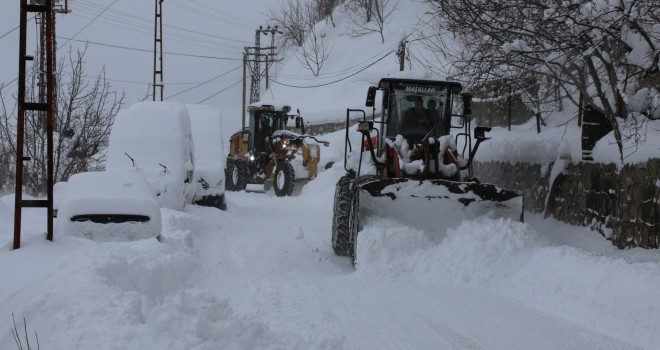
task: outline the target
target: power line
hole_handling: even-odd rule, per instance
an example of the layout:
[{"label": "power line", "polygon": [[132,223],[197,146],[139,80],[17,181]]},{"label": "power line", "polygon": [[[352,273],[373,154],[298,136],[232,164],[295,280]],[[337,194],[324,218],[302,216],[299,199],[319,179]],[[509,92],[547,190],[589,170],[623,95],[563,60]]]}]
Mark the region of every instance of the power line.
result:
[{"label": "power line", "polygon": [[202,103],[215,96],[225,91],[243,81],[242,77],[241,79],[229,86],[224,89],[221,90],[206,98],[197,102],[197,104],[198,104]]},{"label": "power line", "polygon": [[[10,30],[1,36],[0,35],[0,39],[1,39],[18,29],[20,28],[20,25]],[[28,22],[34,19],[36,17],[34,16],[33,16],[26,21]]]},{"label": "power line", "polygon": [[[72,41],[90,44],[109,47],[135,51],[153,53],[153,51],[145,49],[124,46],[104,43],[97,42],[86,40],[85,41],[81,40],[63,37],[57,37],[63,39],[68,39]],[[221,57],[215,56],[201,55],[189,54],[174,52],[163,52],[166,54],[177,56],[191,57],[208,59],[225,60],[238,61],[242,61],[242,59],[238,58]]]},{"label": "power line", "polygon": [[[191,35],[187,33],[170,32],[168,29],[167,34],[170,40],[189,45],[224,52],[218,47],[238,49],[242,47],[225,43],[214,42],[198,38],[199,35]],[[131,22],[123,18],[108,18],[108,20],[104,20],[105,16],[95,21],[97,22],[112,26],[114,28],[122,28],[131,31],[131,33],[140,33],[150,37],[153,34],[151,26],[146,24]],[[83,18],[91,18],[80,13],[91,13],[88,11],[83,9],[78,11],[73,15]]]},{"label": "power line", "polygon": [[285,84],[274,80],[270,79],[273,83],[284,86],[294,88],[313,88],[325,86],[333,84],[344,80],[356,75],[361,72],[381,61],[391,54],[395,52],[395,50],[392,50],[377,60],[359,70],[354,73],[334,81],[322,84],[307,86],[298,86]]},{"label": "power line", "polygon": [[[145,18],[122,11],[116,10],[110,10],[108,14],[102,16],[114,22],[121,21],[129,25],[144,27],[150,27],[150,20]],[[164,24],[164,28],[168,29],[169,28],[192,33],[204,36],[233,42],[242,43],[243,41],[237,39],[201,32],[177,26],[169,24]],[[93,4],[80,3],[79,6],[95,8],[99,8],[100,6]],[[90,10],[83,10],[81,11],[90,13]],[[130,21],[126,19],[134,19]],[[172,34],[168,34],[168,36]],[[141,24],[134,24],[139,23]]]},{"label": "power line", "polygon": [[317,76],[310,76],[308,75],[304,76],[296,75],[280,74],[280,76],[290,79],[299,80],[317,80],[320,78],[329,78],[343,75],[346,73],[350,72],[355,69],[359,69],[359,65],[369,62],[373,59],[379,57],[387,50],[392,50],[390,49],[386,49],[348,68],[343,69],[335,72],[320,74]]},{"label": "power line", "polygon": [[204,85],[213,81],[216,79],[228,74],[242,67],[242,65],[240,65],[230,70],[212,78],[206,81],[184,90],[174,94],[166,97],[166,98],[170,98],[184,93]]},{"label": "power line", "polygon": [[62,46],[64,46],[83,31],[87,28],[96,20],[106,11],[119,0],[115,0],[107,6],[93,19],[72,36],[72,38],[67,40]]}]

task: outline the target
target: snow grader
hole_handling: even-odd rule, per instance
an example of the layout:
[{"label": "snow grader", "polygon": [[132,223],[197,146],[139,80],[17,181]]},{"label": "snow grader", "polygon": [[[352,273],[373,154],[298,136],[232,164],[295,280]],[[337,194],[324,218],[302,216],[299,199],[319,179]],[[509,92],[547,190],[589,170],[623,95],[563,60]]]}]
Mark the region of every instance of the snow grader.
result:
[{"label": "snow grader", "polygon": [[[332,228],[332,246],[335,254],[349,257],[357,267],[358,235],[373,217],[391,218],[431,234],[445,232],[446,228],[458,225],[463,220],[486,215],[523,220],[523,197],[514,191],[492,184],[481,183],[472,176],[472,162],[480,144],[489,139],[486,135],[490,128],[477,126],[471,134],[471,95],[462,92],[462,86],[456,82],[394,78],[382,78],[378,85],[369,87],[365,106],[372,107],[372,116],[368,119],[366,111],[359,109],[347,109],[344,154],[345,175],[338,180],[335,191]],[[362,114],[357,126],[360,137],[359,150],[353,151],[349,133],[349,123],[352,114]],[[376,98],[381,102],[382,114],[376,118]]]},{"label": "snow grader", "polygon": [[[228,153],[226,172],[226,189],[230,191],[239,191],[244,190],[258,192],[266,192],[272,183],[276,196],[290,196],[294,188],[294,182],[314,179],[317,175],[320,156],[320,145],[329,146],[328,142],[320,141],[314,137],[305,134],[303,119],[298,110],[296,114],[291,114],[291,107],[287,105],[277,106],[270,104],[255,103],[248,107],[249,117],[249,126],[243,130],[232,135],[230,139],[230,149]],[[287,123],[290,119],[295,121],[295,129],[300,130],[301,134],[287,130]]]}]

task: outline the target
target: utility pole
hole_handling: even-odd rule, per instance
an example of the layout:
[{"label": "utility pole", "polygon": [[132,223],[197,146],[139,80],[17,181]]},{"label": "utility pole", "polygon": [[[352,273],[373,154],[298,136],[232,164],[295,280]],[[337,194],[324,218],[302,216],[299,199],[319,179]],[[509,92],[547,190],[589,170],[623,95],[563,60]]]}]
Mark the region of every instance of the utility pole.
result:
[{"label": "utility pole", "polygon": [[248,48],[246,47],[245,46],[244,51],[245,51],[243,57],[243,68],[242,99],[242,126],[241,131],[245,130],[246,105],[246,71],[248,59]]},{"label": "utility pole", "polygon": [[154,33],[154,42],[153,65],[154,69],[152,87],[153,87],[152,98],[156,102],[157,88],[159,88],[160,94],[160,101],[163,101],[164,86],[163,77],[163,46],[162,37],[163,33],[162,16],[162,4],[163,0],[155,0],[155,10]]},{"label": "utility pole", "polygon": [[408,42],[407,40],[402,40],[399,44],[398,50],[397,51],[397,55],[399,63],[399,67],[400,71],[404,71],[405,66],[406,46]]},{"label": "utility pole", "polygon": [[[271,29],[269,25],[267,28],[267,31],[263,34],[268,35],[269,31],[270,32],[271,36],[271,39],[270,54],[266,56],[266,90],[270,89],[269,88],[269,68],[271,63],[274,62],[275,52],[275,34],[283,34],[283,32],[279,30],[277,24],[275,27]],[[272,58],[274,59],[270,62],[268,60]]]},{"label": "utility pole", "polygon": [[[252,103],[260,101],[260,83],[262,75],[260,65],[262,56],[266,56],[266,72],[268,72],[268,66],[269,62],[268,55],[261,55],[261,48],[262,50],[260,39],[261,35],[268,35],[269,33],[272,35],[271,40],[272,43],[270,48],[271,52],[270,55],[274,56],[275,54],[274,37],[276,33],[282,34],[283,32],[278,30],[276,25],[273,29],[269,25],[265,29],[261,25],[255,32],[255,46],[251,49],[254,49],[254,55],[251,79],[250,103]],[[263,49],[269,49],[268,47]],[[268,82],[266,82],[267,86]]]},{"label": "utility pole", "polygon": [[259,59],[260,55],[260,37],[263,30],[262,25],[255,32],[255,44],[254,48],[255,52],[254,56],[252,73],[251,80],[250,103],[256,102],[260,100],[260,80],[261,76],[260,69],[260,63]]},{"label": "utility pole", "polygon": [[[21,233],[22,209],[30,207],[35,208],[46,208],[47,224],[47,239],[53,241],[53,190],[54,176],[53,169],[54,163],[53,159],[54,149],[53,144],[56,107],[56,93],[55,72],[56,66],[55,53],[56,49],[55,36],[55,12],[61,12],[68,13],[68,5],[66,1],[64,10],[55,6],[56,0],[21,0],[20,7],[19,62],[17,132],[16,176],[13,249],[19,249],[21,244]],[[32,160],[24,152],[26,130],[25,126],[26,114],[36,115],[40,119],[39,124],[44,126],[46,133],[46,147],[47,157],[45,170],[46,174],[46,200],[23,200],[24,162]],[[35,13],[38,20],[39,39],[38,96],[38,101],[26,101],[27,75],[27,61],[34,61],[34,57],[27,55],[27,21],[28,13]]]}]

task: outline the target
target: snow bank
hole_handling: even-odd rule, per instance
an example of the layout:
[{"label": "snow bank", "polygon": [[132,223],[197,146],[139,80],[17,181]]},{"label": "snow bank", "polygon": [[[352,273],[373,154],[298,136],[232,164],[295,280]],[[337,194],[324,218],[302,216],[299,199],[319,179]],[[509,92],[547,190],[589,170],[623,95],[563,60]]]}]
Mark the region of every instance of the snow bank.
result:
[{"label": "snow bank", "polygon": [[[597,236],[583,249],[573,243],[585,239],[583,230],[551,220],[534,219],[534,225],[551,235],[547,236],[525,224],[502,219],[483,218],[473,221],[466,221],[457,227],[448,229],[445,238],[438,242],[433,240],[427,232],[416,230],[391,219],[375,219],[358,237],[358,274],[395,277],[399,279],[438,285],[465,286],[483,289],[507,296],[519,302],[546,312],[648,349],[654,348],[660,341],[660,334],[655,332],[656,322],[660,317],[660,300],[654,297],[660,284],[660,257],[642,250],[621,252]],[[594,242],[601,242],[607,246],[595,249]]]}]

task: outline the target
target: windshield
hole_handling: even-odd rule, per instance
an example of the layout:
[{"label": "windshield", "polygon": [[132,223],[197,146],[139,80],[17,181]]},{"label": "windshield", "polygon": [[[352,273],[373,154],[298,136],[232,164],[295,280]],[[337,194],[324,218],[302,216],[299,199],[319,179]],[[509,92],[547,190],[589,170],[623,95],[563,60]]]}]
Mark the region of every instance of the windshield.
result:
[{"label": "windshield", "polygon": [[250,137],[251,148],[258,152],[264,152],[268,150],[266,138],[271,136],[275,130],[285,130],[288,117],[287,115],[271,111],[256,111],[254,116],[250,121],[250,128],[253,132],[251,139]]},{"label": "windshield", "polygon": [[437,137],[449,134],[449,127],[450,119],[446,117],[445,107],[446,109],[447,88],[423,87],[418,88],[407,86],[405,88],[397,89],[391,94],[389,109],[387,137],[395,137],[400,134],[405,137],[414,139],[413,142],[418,142],[427,134],[431,131],[430,137]]}]

